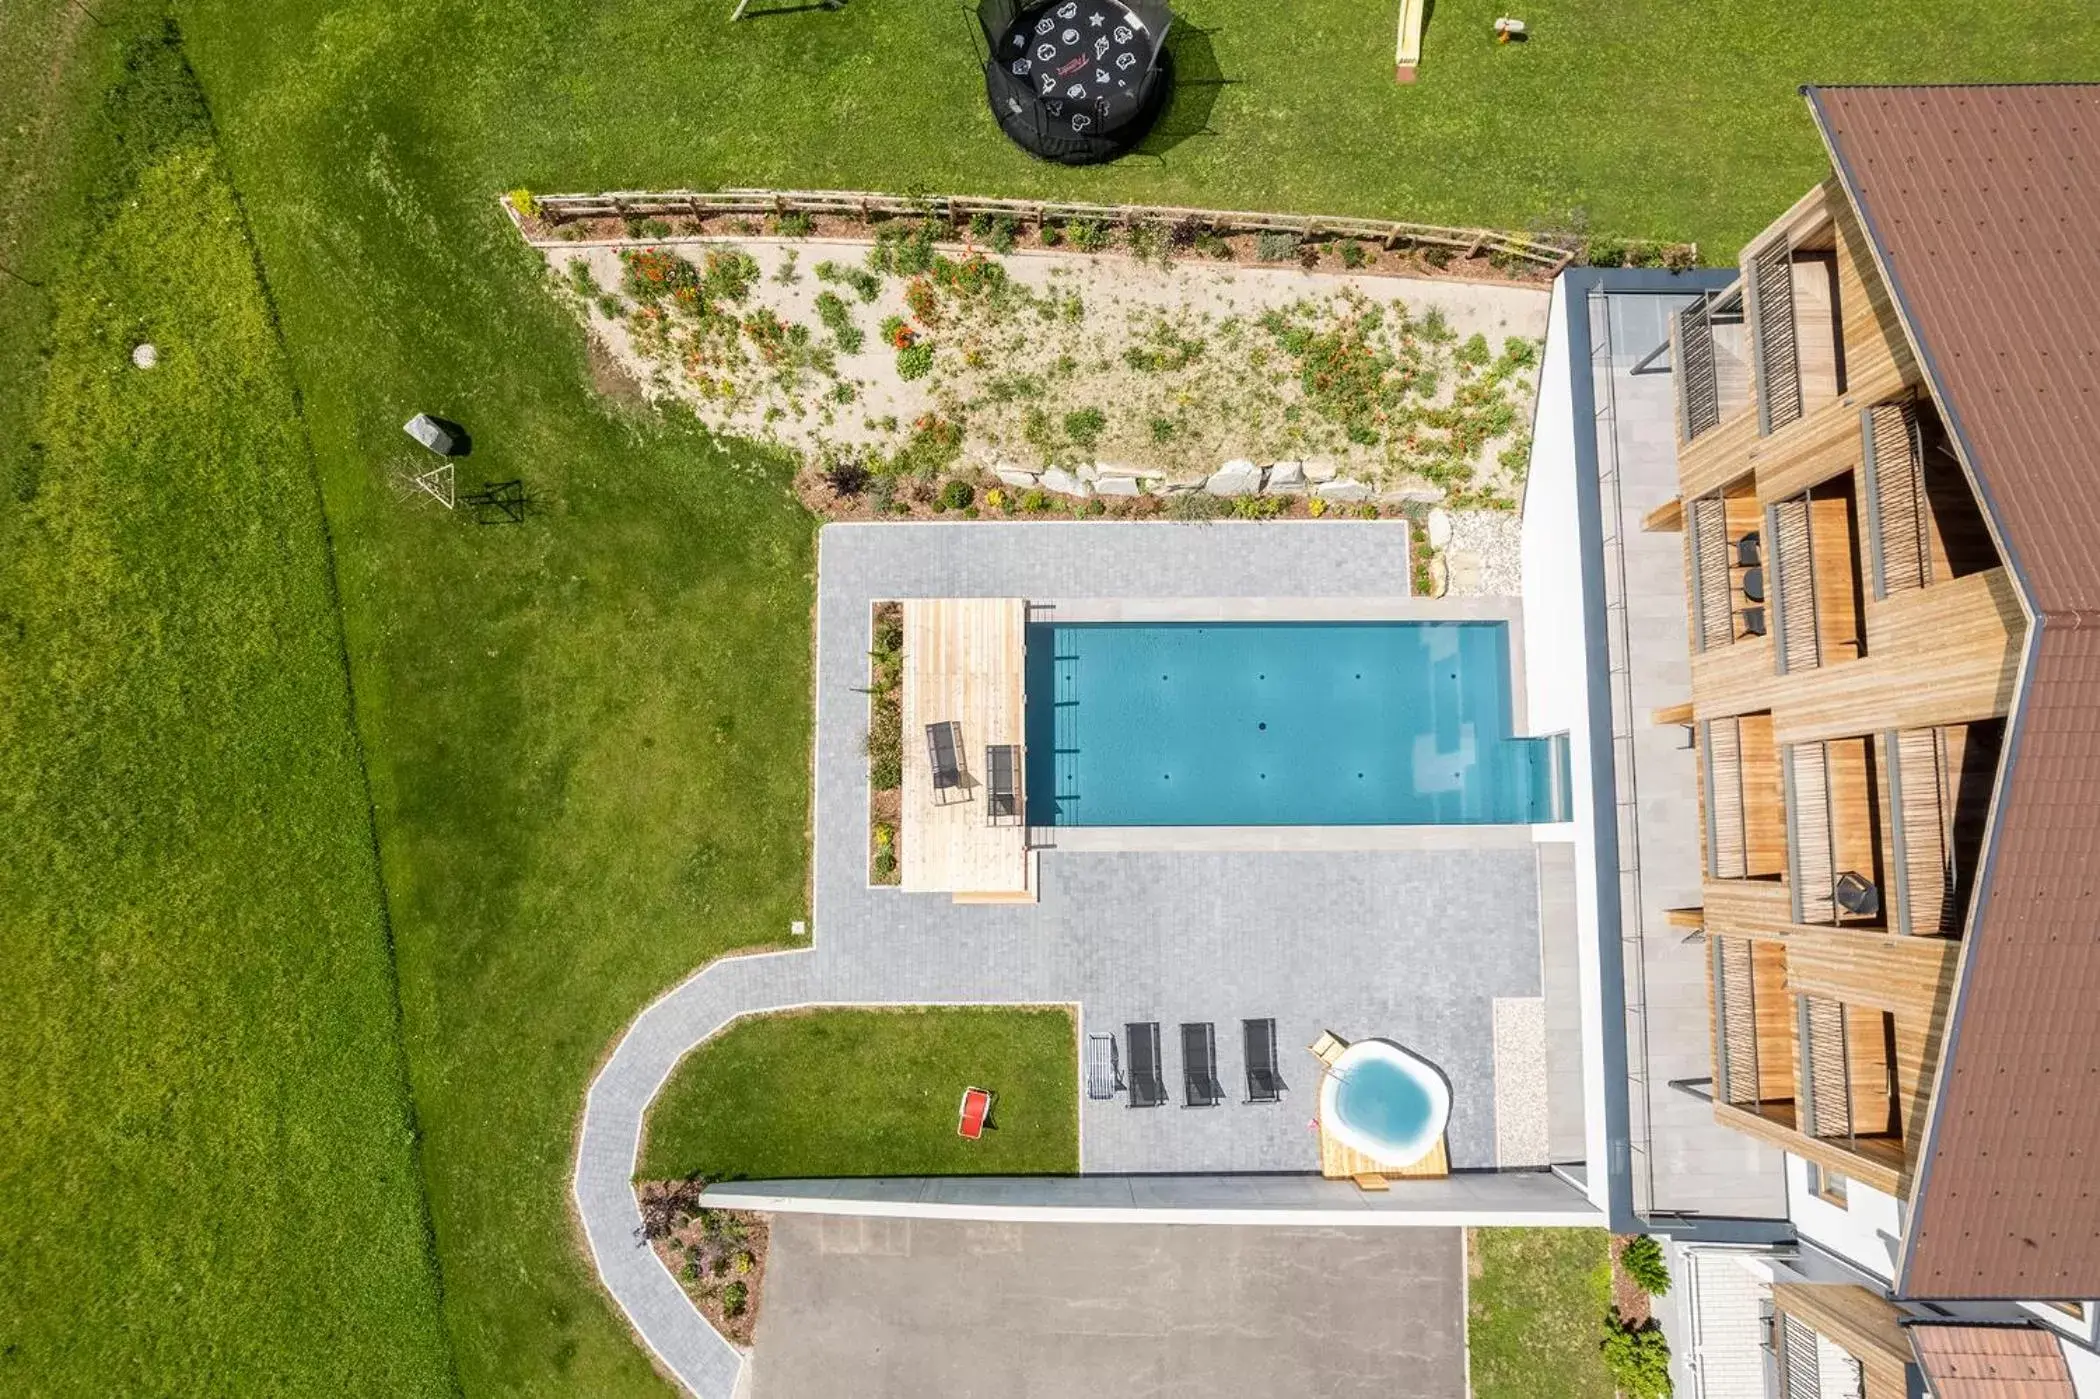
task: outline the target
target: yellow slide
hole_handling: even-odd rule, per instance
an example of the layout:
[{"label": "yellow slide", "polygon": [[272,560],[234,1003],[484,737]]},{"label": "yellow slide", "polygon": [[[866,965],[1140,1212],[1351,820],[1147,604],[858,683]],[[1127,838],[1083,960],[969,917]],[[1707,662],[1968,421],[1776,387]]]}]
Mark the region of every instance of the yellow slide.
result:
[{"label": "yellow slide", "polygon": [[1421,37],[1425,14],[1426,0],[1402,0],[1398,25],[1396,68],[1396,81],[1409,84],[1415,80],[1420,57]]}]

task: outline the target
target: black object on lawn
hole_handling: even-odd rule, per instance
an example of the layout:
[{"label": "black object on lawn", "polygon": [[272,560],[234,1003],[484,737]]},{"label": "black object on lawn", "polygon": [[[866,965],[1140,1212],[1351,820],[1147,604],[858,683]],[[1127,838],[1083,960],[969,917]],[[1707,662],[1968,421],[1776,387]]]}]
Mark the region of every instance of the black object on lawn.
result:
[{"label": "black object on lawn", "polygon": [[1042,158],[1075,165],[1106,161],[1121,155],[1142,139],[1164,103],[1171,79],[1164,42],[1173,17],[1161,0],[979,0],[978,18],[991,54],[985,65],[987,97],[1002,130],[1022,148]]}]

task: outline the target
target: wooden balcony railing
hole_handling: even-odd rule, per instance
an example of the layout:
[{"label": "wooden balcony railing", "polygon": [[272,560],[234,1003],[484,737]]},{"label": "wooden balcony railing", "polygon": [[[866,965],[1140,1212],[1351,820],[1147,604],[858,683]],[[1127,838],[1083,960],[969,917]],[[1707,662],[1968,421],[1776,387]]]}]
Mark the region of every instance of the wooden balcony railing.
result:
[{"label": "wooden balcony railing", "polygon": [[1931,580],[1932,558],[1928,529],[1928,511],[1916,405],[1910,402],[1880,404],[1862,410],[1862,454],[1868,493],[1875,592],[1877,597],[1925,586]]},{"label": "wooden balcony railing", "polygon": [[1901,932],[1925,935],[1957,933],[1962,918],[1957,895],[1957,870],[1950,819],[1953,803],[1945,732],[1938,729],[1916,729],[1890,733],[1885,740],[1893,756],[1890,771],[1891,804],[1894,808],[1893,839],[1898,891],[1896,924]]},{"label": "wooden balcony railing", "polygon": [[1745,785],[1740,721],[1734,716],[1705,721],[1701,747],[1705,762],[1704,778],[1708,819],[1708,862],[1711,878],[1743,879],[1749,875]]},{"label": "wooden balcony railing", "polygon": [[1803,409],[1793,292],[1792,253],[1784,237],[1773,241],[1753,256],[1749,279],[1758,371],[1757,396],[1760,432],[1768,434],[1800,418]]}]

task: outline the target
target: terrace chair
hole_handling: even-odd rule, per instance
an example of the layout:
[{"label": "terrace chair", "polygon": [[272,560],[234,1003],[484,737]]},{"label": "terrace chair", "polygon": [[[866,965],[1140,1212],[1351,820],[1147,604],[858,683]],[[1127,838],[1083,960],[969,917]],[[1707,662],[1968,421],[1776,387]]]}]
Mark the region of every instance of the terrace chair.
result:
[{"label": "terrace chair", "polygon": [[941,801],[944,793],[961,791],[963,786],[963,772],[961,764],[961,733],[959,724],[951,721],[926,725],[926,733],[936,801]]},{"label": "terrace chair", "polygon": [[1747,569],[1761,566],[1761,534],[1753,530],[1746,533],[1737,540],[1736,545],[1737,567]]},{"label": "terrace chair", "polygon": [[1278,1066],[1276,1022],[1272,1019],[1243,1019],[1243,1044],[1247,1083],[1247,1103],[1272,1103],[1280,1101],[1285,1088]]},{"label": "terrace chair", "polygon": [[979,1140],[988,1124],[995,1097],[991,1091],[976,1087],[969,1087],[963,1094],[959,1110],[958,1134],[967,1140]]},{"label": "terrace chair", "polygon": [[1331,1067],[1341,1056],[1347,1047],[1347,1041],[1343,1040],[1332,1032],[1323,1030],[1321,1034],[1309,1048],[1312,1053],[1326,1066]]},{"label": "terrace chair", "polygon": [[1112,1034],[1093,1034],[1088,1036],[1087,1077],[1088,1098],[1096,1100],[1108,1100],[1125,1087],[1119,1064],[1116,1040]]},{"label": "terrace chair", "polygon": [[1162,1070],[1160,1028],[1157,1022],[1126,1023],[1125,1036],[1130,1048],[1131,1060],[1128,1106],[1133,1108],[1161,1106],[1168,1098]]},{"label": "terrace chair", "polygon": [[1009,744],[987,746],[986,753],[987,792],[987,824],[994,826],[1019,824],[1021,818],[1021,801],[1016,746]]},{"label": "terrace chair", "polygon": [[1217,1075],[1214,1027],[1210,1022],[1191,1022],[1180,1025],[1182,1054],[1184,1062],[1184,1106],[1189,1107],[1216,1107],[1225,1096]]}]

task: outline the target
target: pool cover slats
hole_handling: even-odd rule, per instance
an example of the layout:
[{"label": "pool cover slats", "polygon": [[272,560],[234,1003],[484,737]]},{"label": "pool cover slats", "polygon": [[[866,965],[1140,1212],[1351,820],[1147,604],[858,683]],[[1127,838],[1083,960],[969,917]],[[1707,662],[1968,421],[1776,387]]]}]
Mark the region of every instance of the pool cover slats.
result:
[{"label": "pool cover slats", "polygon": [[1026,642],[1029,819],[1037,826],[1198,826],[1510,824],[1567,819],[1566,744],[1512,734],[1509,628],[1502,622],[1034,623]]}]

